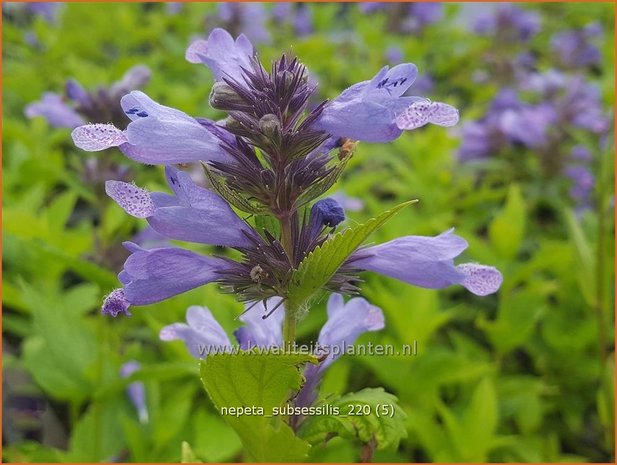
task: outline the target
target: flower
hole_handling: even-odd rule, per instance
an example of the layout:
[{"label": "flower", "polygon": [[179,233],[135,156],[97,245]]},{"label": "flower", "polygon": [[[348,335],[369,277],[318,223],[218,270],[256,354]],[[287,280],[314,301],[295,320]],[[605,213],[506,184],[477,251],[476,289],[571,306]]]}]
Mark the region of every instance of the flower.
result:
[{"label": "flower", "polygon": [[306,381],[295,400],[296,406],[310,406],[315,401],[317,394],[316,389],[326,369],[345,352],[345,348],[353,344],[358,337],[366,332],[378,331],[384,328],[384,317],[381,309],[372,305],[365,299],[358,297],[352,298],[346,304],[342,295],[332,293],[327,303],[327,311],[328,319],[320,331],[317,343],[320,349],[316,355],[326,355],[319,365],[308,365],[304,373]]},{"label": "flower", "polygon": [[262,3],[253,3],[239,2],[235,3],[227,2],[222,2],[217,4],[217,17],[215,21],[231,30],[244,33],[253,43],[270,43],[271,37],[267,26],[268,16],[268,12]]},{"label": "flower", "polygon": [[202,63],[210,68],[216,80],[220,81],[226,78],[232,79],[239,82],[243,82],[242,75],[242,69],[252,69],[251,60],[255,54],[253,46],[249,40],[244,34],[240,34],[235,41],[231,35],[223,29],[215,28],[210,34],[207,40],[198,40],[192,43],[188,48],[185,56],[187,61],[191,63]]},{"label": "flower", "polygon": [[[149,418],[148,409],[147,410],[145,387],[142,382],[137,381],[129,384],[127,390],[128,397],[135,408],[138,414],[139,421],[143,424],[147,423]],[[133,359],[123,364],[120,370],[121,377],[126,378],[130,376],[141,368],[141,364]]]},{"label": "flower", "polygon": [[404,96],[405,91],[411,86],[417,76],[417,67],[410,63],[396,65],[391,69],[387,66],[383,67],[372,80],[359,83],[350,87],[326,106],[314,125],[318,129],[325,131],[336,137],[346,137],[356,140],[372,142],[386,142],[398,138],[404,130],[412,130],[430,123],[442,126],[454,126],[458,121],[458,111],[453,107],[444,103],[434,102],[418,97]]},{"label": "flower", "polygon": [[34,118],[38,116],[44,117],[52,127],[59,127],[74,128],[85,123],[84,118],[65,102],[60,95],[46,91],[40,101],[29,104],[25,109],[25,116],[29,118]]},{"label": "flower", "polygon": [[501,4],[492,12],[478,16],[474,25],[475,32],[482,35],[493,35],[508,41],[526,41],[538,33],[540,26],[540,16],[537,12],[527,11],[511,4]]},{"label": "flower", "polygon": [[178,247],[165,247],[146,250],[133,243],[125,242],[124,245],[131,253],[118,277],[124,288],[114,290],[103,304],[102,312],[114,316],[123,313],[129,315],[128,308],[132,305],[146,305],[158,302],[217,280],[228,267],[227,263],[223,258],[204,256]]},{"label": "flower", "polygon": [[167,165],[165,172],[167,180],[175,195],[156,192],[150,193],[132,184],[119,181],[106,181],[106,193],[131,216],[147,219],[153,230],[165,237],[173,239],[215,245],[233,247],[243,247],[251,244],[247,238],[251,233],[250,227],[233,212],[228,203],[215,193],[194,184],[187,173]]},{"label": "flower", "polygon": [[601,26],[595,22],[579,30],[571,30],[559,32],[553,35],[551,39],[551,48],[553,52],[557,54],[561,62],[566,66],[572,68],[582,68],[599,64],[602,58],[600,50],[596,46],[589,41],[593,38],[599,36],[602,32]]},{"label": "flower", "polygon": [[467,248],[468,244],[462,237],[455,235],[452,229],[434,237],[414,236],[401,237],[379,245],[362,248],[349,258],[348,264],[358,269],[371,271],[391,277],[419,287],[435,289],[442,288],[459,283],[476,295],[484,296],[497,292],[503,280],[501,273],[493,267],[471,263],[462,264],[455,266],[453,260]]},{"label": "flower", "polygon": [[191,355],[196,358],[201,358],[208,355],[207,350],[213,351],[217,349],[217,353],[223,353],[231,351],[232,346],[227,335],[221,325],[216,321],[207,307],[196,306],[192,306],[187,309],[186,316],[187,324],[183,323],[176,323],[166,326],[160,330],[159,336],[161,340],[165,341],[182,340],[186,346]]},{"label": "flower", "polygon": [[72,137],[76,146],[87,151],[98,151],[117,146],[131,159],[148,164],[164,164],[185,163],[196,161],[227,160],[227,155],[220,147],[221,140],[215,135],[219,127],[209,120],[197,120],[178,110],[158,104],[144,93],[140,91],[134,91],[122,97],[120,103],[124,112],[132,120],[124,132],[111,124],[90,124],[78,127],[72,131]]}]

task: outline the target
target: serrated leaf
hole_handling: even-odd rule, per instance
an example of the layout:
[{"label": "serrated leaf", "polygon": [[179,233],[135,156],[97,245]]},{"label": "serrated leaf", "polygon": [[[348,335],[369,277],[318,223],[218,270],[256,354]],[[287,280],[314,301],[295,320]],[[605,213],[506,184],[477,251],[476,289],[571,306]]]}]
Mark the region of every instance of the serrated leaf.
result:
[{"label": "serrated leaf", "polygon": [[328,239],[320,246],[314,249],[300,264],[297,269],[293,272],[288,292],[288,299],[297,305],[302,304],[328,283],[336,271],[342,266],[345,261],[372,233],[403,208],[418,201],[412,200],[400,204],[363,224],[350,227]]},{"label": "serrated leaf", "polygon": [[275,407],[282,407],[287,403],[291,392],[299,389],[303,381],[301,368],[308,362],[314,363],[316,359],[311,355],[301,354],[278,354],[243,353],[212,355],[201,361],[201,378],[205,388],[216,408],[221,412],[223,407],[230,408],[246,407],[258,414],[222,415],[226,422],[236,431],[251,459],[255,461],[283,462],[290,461],[302,461],[307,455],[310,445],[295,435],[291,428],[279,416],[269,417]]},{"label": "serrated leaf", "polygon": [[395,449],[403,438],[407,437],[405,422],[407,415],[398,404],[398,399],[393,395],[384,391],[383,388],[368,388],[355,393],[349,393],[334,401],[328,399],[328,404],[333,411],[337,407],[338,413],[330,415],[320,415],[308,416],[299,431],[299,435],[311,443],[316,444],[327,440],[333,435],[337,435],[345,439],[358,439],[364,443],[375,440],[378,450],[389,449]]},{"label": "serrated leaf", "polygon": [[202,165],[207,177],[216,193],[219,195],[229,203],[235,207],[245,212],[255,214],[263,214],[269,212],[266,207],[254,204],[237,192],[229,188],[225,182],[213,174],[206,164],[202,163]]}]

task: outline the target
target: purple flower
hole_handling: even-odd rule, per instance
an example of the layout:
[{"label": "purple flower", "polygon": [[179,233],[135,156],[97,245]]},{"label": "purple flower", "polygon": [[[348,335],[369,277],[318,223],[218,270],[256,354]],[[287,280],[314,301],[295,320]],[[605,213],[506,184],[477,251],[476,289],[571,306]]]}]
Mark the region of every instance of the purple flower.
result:
[{"label": "purple flower", "polygon": [[87,151],[98,151],[117,146],[130,158],[143,163],[152,164],[167,164],[184,163],[202,160],[207,161],[223,161],[228,158],[226,154],[219,146],[220,140],[214,133],[209,121],[200,122],[178,110],[158,104],[141,91],[134,91],[120,99],[122,108],[131,120],[125,132],[109,124],[90,124],[78,127],[71,133],[76,146]]},{"label": "purple flower", "polygon": [[59,11],[63,4],[63,2],[27,2],[26,7],[27,11],[37,16],[41,17],[50,23],[54,22],[57,18]]},{"label": "purple flower", "polygon": [[251,60],[255,55],[253,46],[249,40],[244,34],[240,34],[236,40],[225,30],[218,28],[212,31],[207,40],[198,40],[192,43],[188,48],[186,52],[186,59],[191,63],[202,63],[210,68],[216,80],[220,82],[224,78],[229,78],[241,83],[244,81],[242,72],[242,68],[252,69]]},{"label": "purple flower", "polygon": [[352,266],[361,269],[376,272],[405,282],[416,286],[434,289],[442,288],[459,283],[476,295],[483,296],[497,292],[502,282],[502,275],[496,268],[472,263],[466,263],[455,266],[453,259],[462,253],[469,245],[462,237],[454,235],[450,230],[435,237],[411,236],[401,237],[380,245],[367,247],[359,251],[349,261]]},{"label": "purple flower", "polygon": [[208,307],[192,306],[187,309],[186,316],[187,324],[183,323],[176,323],[166,326],[160,330],[159,336],[162,341],[182,340],[193,357],[198,358],[202,358],[210,352],[223,353],[231,351],[232,345],[225,331],[212,315]]},{"label": "purple flower", "polygon": [[242,350],[249,350],[255,347],[260,347],[264,348],[271,347],[282,346],[283,342],[282,327],[284,316],[284,307],[277,311],[275,310],[282,304],[282,299],[278,297],[274,297],[256,304],[247,304],[245,312],[238,318],[246,325],[237,329],[234,334]]},{"label": "purple flower", "polygon": [[443,4],[438,2],[414,2],[409,4],[409,12],[408,17],[405,19],[404,28],[410,32],[419,32],[428,25],[440,21],[443,17]]},{"label": "purple flower", "polygon": [[166,247],[171,245],[166,237],[162,235],[155,231],[152,227],[148,225],[132,237],[132,242],[146,249],[160,247]]},{"label": "purple flower", "polygon": [[366,81],[353,85],[326,106],[315,124],[316,128],[327,132],[336,137],[346,137],[356,140],[372,142],[386,142],[395,139],[401,135],[403,130],[411,130],[430,123],[442,126],[452,126],[458,122],[458,111],[452,106],[442,103],[429,101],[420,97],[410,97],[402,95],[412,84],[417,76],[417,69],[415,65],[409,63],[397,65],[391,69],[386,65],[371,81]]},{"label": "purple flower", "polygon": [[161,301],[214,281],[220,278],[221,273],[229,268],[229,264],[225,259],[200,255],[184,249],[174,247],[158,248],[147,250],[140,247],[133,243],[125,242],[125,246],[131,253],[118,277],[124,288],[114,290],[105,300],[103,304],[102,313],[114,316],[123,313],[129,316],[128,308],[132,305],[147,305]]},{"label": "purple flower", "polygon": [[25,109],[25,115],[29,118],[40,116],[44,117],[52,127],[74,128],[85,123],[84,118],[65,102],[61,96],[50,92],[45,92],[41,101],[29,104]]},{"label": "purple flower", "polygon": [[259,3],[231,2],[222,2],[217,4],[218,20],[223,23],[222,26],[244,33],[250,40],[256,43],[269,43],[271,40],[270,34],[267,28],[268,13],[263,4]]},{"label": "purple flower", "polygon": [[382,2],[360,2],[359,5],[360,11],[365,14],[368,14],[383,10],[387,7],[387,4]]},{"label": "purple flower", "polygon": [[540,15],[535,12],[523,10],[517,6],[510,4],[500,4],[495,11],[487,14],[483,14],[478,17],[474,26],[474,30],[479,34],[486,35],[494,35],[509,41],[527,41],[539,31],[540,27]]},{"label": "purple flower", "polygon": [[338,358],[345,353],[346,347],[353,345],[356,339],[366,332],[378,331],[384,328],[384,317],[381,309],[370,304],[365,299],[358,297],[352,298],[346,304],[341,294],[331,294],[327,304],[327,311],[328,319],[318,335],[318,346],[322,349],[315,355],[325,355],[325,359],[318,365],[308,365],[304,373],[306,381],[295,400],[296,406],[310,406],[315,400],[317,394],[316,389],[325,370]]},{"label": "purple flower", "polygon": [[153,230],[167,238],[192,242],[231,247],[245,247],[249,245],[250,227],[236,215],[227,203],[215,193],[194,184],[187,173],[167,165],[166,176],[169,185],[176,195],[155,192],[150,193],[132,184],[119,181],[106,181],[106,193],[131,216],[147,219]]},{"label": "purple flower", "polygon": [[340,190],[330,195],[330,198],[336,201],[345,211],[349,211],[353,212],[360,211],[364,208],[364,202],[360,198],[347,196],[343,191]]},{"label": "purple flower", "polygon": [[500,120],[500,128],[504,134],[514,142],[524,144],[529,147],[539,147],[547,143],[547,129],[556,122],[557,116],[554,107],[546,102],[538,105],[521,107],[517,110],[509,109],[502,114]]},{"label": "purple flower", "polygon": [[305,4],[299,3],[301,4],[296,5],[295,16],[293,19],[293,23],[295,32],[298,37],[303,37],[311,34],[314,28],[313,23],[313,17],[312,10]]},{"label": "purple flower", "polygon": [[602,31],[598,24],[593,23],[580,30],[570,30],[557,33],[551,38],[551,50],[558,55],[561,62],[566,66],[572,68],[579,68],[597,65],[600,63],[602,58],[600,50],[593,44],[589,41],[594,37],[600,35]]},{"label": "purple flower", "polygon": [[404,56],[402,49],[399,46],[395,45],[391,45],[386,49],[385,53],[385,57],[388,62],[393,63],[398,63],[402,61]]},{"label": "purple flower", "polygon": [[[143,383],[138,381],[130,383],[127,387],[127,393],[130,400],[134,406],[138,414],[139,421],[143,424],[147,423],[149,418],[146,402],[146,398],[145,387]],[[134,360],[131,360],[122,365],[120,371],[121,377],[126,378],[130,376],[141,368],[140,363]]]}]

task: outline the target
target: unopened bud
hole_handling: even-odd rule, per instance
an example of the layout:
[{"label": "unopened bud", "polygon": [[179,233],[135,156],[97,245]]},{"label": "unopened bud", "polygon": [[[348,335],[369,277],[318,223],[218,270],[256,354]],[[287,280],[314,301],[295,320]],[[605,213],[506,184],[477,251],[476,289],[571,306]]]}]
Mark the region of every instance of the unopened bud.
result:
[{"label": "unopened bud", "polygon": [[280,133],[280,122],[277,116],[273,114],[265,114],[259,121],[259,128],[262,133],[266,136],[270,138],[277,137]]},{"label": "unopened bud", "polygon": [[209,99],[211,106],[216,109],[225,110],[235,110],[246,104],[235,91],[227,84],[223,82],[217,81],[212,88]]}]

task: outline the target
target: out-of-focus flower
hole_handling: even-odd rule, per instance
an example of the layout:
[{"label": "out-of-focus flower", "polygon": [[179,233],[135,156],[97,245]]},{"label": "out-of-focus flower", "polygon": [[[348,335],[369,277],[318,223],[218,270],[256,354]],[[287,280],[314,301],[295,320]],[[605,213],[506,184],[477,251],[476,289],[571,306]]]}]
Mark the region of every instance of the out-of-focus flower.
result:
[{"label": "out-of-focus flower", "polygon": [[75,128],[83,124],[87,121],[95,123],[106,123],[111,121],[117,124],[122,124],[126,117],[119,106],[120,98],[132,90],[141,88],[147,84],[150,79],[150,71],[145,65],[136,65],[127,71],[121,79],[107,88],[101,87],[91,92],[86,91],[74,78],[67,81],[64,96],[49,92],[45,93],[41,101],[29,104],[25,109],[25,114],[29,119],[38,116],[42,116],[47,119],[50,125],[57,127]]},{"label": "out-of-focus flower", "polygon": [[74,128],[85,123],[85,119],[70,106],[68,105],[60,95],[46,91],[43,96],[42,100],[28,105],[25,110],[25,115],[29,118],[40,116],[44,117],[51,126],[58,127]]},{"label": "out-of-focus flower", "polygon": [[[149,418],[146,402],[146,395],[144,383],[137,381],[130,383],[127,387],[127,393],[130,400],[138,414],[139,421],[144,424],[148,422]],[[134,360],[131,360],[123,364],[120,370],[121,377],[126,378],[130,376],[141,368],[140,363]]]},{"label": "out-of-focus flower", "polygon": [[331,198],[338,202],[345,211],[353,211],[351,212],[361,211],[364,207],[364,202],[360,198],[347,196],[343,191],[340,190],[330,195],[330,199]]},{"label": "out-of-focus flower", "polygon": [[602,29],[600,25],[596,23],[592,23],[579,30],[571,30],[559,32],[553,35],[551,39],[551,48],[553,52],[557,54],[561,63],[570,68],[581,68],[600,64],[602,58],[600,50],[590,41],[602,34]]},{"label": "out-of-focus flower", "polygon": [[247,36],[253,43],[270,43],[271,37],[267,25],[269,17],[268,12],[263,3],[253,2],[221,2],[217,4],[217,17],[214,18],[217,25],[230,31],[236,35],[243,34]]},{"label": "out-of-focus flower", "polygon": [[364,14],[384,13],[388,15],[388,22],[387,27],[390,32],[397,32],[403,34],[412,33],[416,34],[421,32],[426,26],[439,21],[443,18],[443,4],[439,2],[384,3],[380,2],[363,2],[359,4],[360,11]]},{"label": "out-of-focus flower", "polygon": [[400,63],[403,59],[403,52],[401,48],[399,46],[395,45],[391,45],[386,49],[385,56],[387,62],[392,63]]},{"label": "out-of-focus flower", "polygon": [[500,4],[495,11],[486,14],[482,14],[478,16],[474,25],[474,29],[478,34],[494,36],[505,41],[526,41],[538,33],[541,23],[540,15],[536,12],[524,10],[517,6],[512,4]]}]

